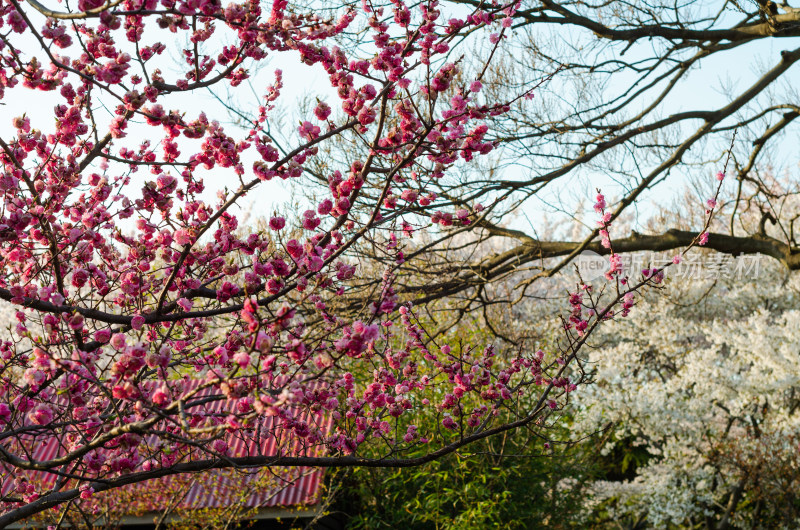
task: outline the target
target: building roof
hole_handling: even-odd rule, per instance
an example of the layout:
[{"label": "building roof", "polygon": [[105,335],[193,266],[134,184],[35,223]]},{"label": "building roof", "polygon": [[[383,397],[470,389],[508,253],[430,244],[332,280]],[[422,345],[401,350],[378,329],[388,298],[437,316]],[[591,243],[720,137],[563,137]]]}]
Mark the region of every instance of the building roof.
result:
[{"label": "building roof", "polygon": [[[324,470],[318,468],[294,467],[250,470],[217,469],[195,473],[174,475],[122,487],[95,495],[96,503],[111,502],[125,507],[125,515],[134,516],[163,510],[166,503],[179,510],[221,509],[233,505],[249,509],[306,507],[318,503]],[[268,455],[312,456],[321,453],[321,444],[308,444],[305,439],[285,430],[276,416],[259,417],[256,427],[247,431],[234,430],[225,435],[228,456],[237,457]],[[62,441],[55,436],[44,437],[38,434],[34,441],[15,440],[27,446],[34,460],[48,460],[65,453]],[[320,412],[312,414],[306,411],[297,414],[297,420],[304,422],[323,435],[328,435],[332,425],[330,416]],[[14,493],[19,472],[7,464],[0,462],[0,494],[4,496]],[[50,472],[24,471],[27,480],[45,488],[53,487],[58,477]],[[233,409],[233,399],[211,402],[206,409],[210,412],[224,413]],[[143,439],[140,445],[143,453],[152,452],[158,441],[152,436]],[[184,392],[197,387],[202,381],[189,379],[184,386]],[[110,445],[96,451],[111,455],[115,447]]]}]

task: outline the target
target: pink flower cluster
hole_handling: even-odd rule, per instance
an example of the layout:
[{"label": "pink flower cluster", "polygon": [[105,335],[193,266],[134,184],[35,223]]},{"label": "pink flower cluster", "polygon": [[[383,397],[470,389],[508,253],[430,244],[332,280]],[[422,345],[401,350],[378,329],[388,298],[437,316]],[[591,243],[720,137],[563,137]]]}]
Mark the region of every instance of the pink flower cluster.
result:
[{"label": "pink flower cluster", "polygon": [[[0,68],[0,99],[23,90],[48,90],[56,100],[53,122],[35,124],[27,115],[13,120],[14,132],[2,150],[0,250],[5,266],[0,288],[19,309],[11,340],[0,343],[2,363],[0,417],[5,433],[15,433],[13,455],[25,462],[41,444],[55,439],[76,483],[75,501],[92,502],[90,481],[168,468],[179,462],[232,455],[231,436],[249,441],[274,437],[311,454],[357,453],[363,444],[387,444],[393,448],[447,442],[490,421],[530,380],[568,393],[576,385],[563,375],[550,374],[542,357],[499,355],[495,348],[435,343],[397,290],[398,279],[391,265],[372,279],[356,260],[370,241],[394,264],[405,263],[408,238],[427,229],[425,218],[442,228],[479,223],[483,206],[447,203],[434,190],[453,166],[492,153],[490,120],[509,111],[512,101],[485,102],[481,79],[463,82],[458,63],[446,60],[454,38],[495,23],[507,29],[514,5],[484,6],[462,20],[445,20],[436,0],[415,3],[393,0],[383,8],[347,9],[334,21],[312,12],[296,13],[286,1],[233,3],[225,7],[212,0],[125,0],[114,8],[96,0],[79,0],[77,9],[88,14],[76,25],[48,19],[40,33],[48,49],[26,52],[40,40],[14,41],[17,34],[32,30],[15,8],[3,12],[15,49]],[[182,103],[196,91],[236,89],[265,58],[289,50],[296,52],[304,63],[323,68],[336,96],[316,104],[286,150],[272,141],[269,126],[284,84],[279,70],[249,117],[246,132]],[[270,215],[263,230],[247,225],[235,214],[245,197],[265,180],[306,178],[324,182],[318,198],[292,215]],[[340,49],[335,40],[360,16],[372,37],[375,53]],[[160,39],[169,32],[181,37],[179,73],[156,67],[167,46]],[[357,139],[358,148],[345,161],[320,158],[328,146]],[[3,505],[11,511],[46,491],[21,481],[16,490],[25,497]],[[212,170],[227,183],[215,196],[203,178]],[[443,428],[426,433],[418,417],[434,413]],[[586,315],[577,309],[575,325],[583,332]],[[103,105],[111,116],[97,119]]]}]

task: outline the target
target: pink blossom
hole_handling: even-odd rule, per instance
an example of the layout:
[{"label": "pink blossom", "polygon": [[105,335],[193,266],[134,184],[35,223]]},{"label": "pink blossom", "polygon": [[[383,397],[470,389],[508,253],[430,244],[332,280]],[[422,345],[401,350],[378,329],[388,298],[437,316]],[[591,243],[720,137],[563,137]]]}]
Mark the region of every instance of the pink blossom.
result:
[{"label": "pink blossom", "polygon": [[192,240],[191,234],[188,230],[180,229],[175,232],[174,237],[176,242],[180,245],[187,245],[191,244]]},{"label": "pink blossom", "polygon": [[28,415],[29,420],[36,425],[46,425],[50,423],[53,419],[53,411],[50,405],[42,404],[35,407]]},{"label": "pink blossom", "polygon": [[256,337],[256,347],[260,352],[265,354],[270,352],[274,344],[274,339],[262,331],[259,331]]},{"label": "pink blossom", "polygon": [[316,118],[324,122],[329,116],[331,112],[331,108],[324,101],[320,101],[314,111]]},{"label": "pink blossom", "polygon": [[305,253],[303,246],[295,239],[290,239],[286,244],[286,249],[289,255],[296,260],[301,258]]},{"label": "pink blossom", "polygon": [[71,317],[69,321],[69,327],[74,330],[82,330],[84,323],[84,318],[81,314],[77,313]]},{"label": "pink blossom", "polygon": [[286,223],[284,217],[272,217],[269,222],[270,228],[274,231],[278,231],[284,228]]},{"label": "pink blossom", "polygon": [[131,323],[131,327],[135,330],[141,330],[145,323],[145,318],[140,315],[136,315],[132,318]]},{"label": "pink blossom", "polygon": [[126,346],[126,336],[122,333],[115,333],[111,338],[111,345],[115,350],[119,351],[123,350]]},{"label": "pink blossom", "polygon": [[309,139],[313,139],[317,137],[320,133],[320,128],[317,126],[305,120],[298,129],[301,137]]},{"label": "pink blossom", "polygon": [[169,394],[165,388],[157,388],[153,393],[151,399],[153,403],[157,406],[162,407],[166,406],[170,401]]},{"label": "pink blossom", "polygon": [[594,207],[595,211],[598,213],[602,213],[603,211],[606,207],[606,202],[603,194],[598,193]]},{"label": "pink blossom", "polygon": [[321,215],[327,215],[332,212],[333,206],[333,202],[329,199],[325,199],[318,204],[317,212]]},{"label": "pink blossom", "polygon": [[316,215],[315,210],[306,210],[303,215],[302,220],[302,225],[305,230],[313,230],[317,228],[320,224],[320,219]]},{"label": "pink blossom", "polygon": [[249,365],[251,361],[250,355],[247,352],[241,351],[236,353],[233,357],[233,361],[239,365],[243,369]]},{"label": "pink blossom", "polygon": [[188,312],[192,309],[193,305],[192,301],[184,297],[180,297],[176,302],[177,304],[183,311]]},{"label": "pink blossom", "polygon": [[72,278],[71,282],[73,286],[79,288],[84,286],[89,278],[88,270],[82,269],[76,269],[72,274]]},{"label": "pink blossom", "polygon": [[15,128],[19,129],[23,132],[26,133],[30,132],[30,118],[26,116],[24,117],[17,117],[12,119],[12,124]]},{"label": "pink blossom", "polygon": [[226,454],[228,450],[228,445],[226,441],[221,439],[217,439],[212,442],[212,449],[216,452],[222,454]]},{"label": "pink blossom", "polygon": [[5,422],[3,423],[8,423],[10,419],[12,414],[11,409],[7,403],[0,403],[0,421]]},{"label": "pink blossom", "polygon": [[217,290],[217,299],[222,302],[225,302],[229,300],[234,296],[238,295],[240,291],[239,287],[232,283],[228,281],[224,281],[221,285]]},{"label": "pink blossom", "polygon": [[78,5],[78,9],[83,12],[98,8],[104,3],[104,0],[79,0]]},{"label": "pink blossom", "polygon": [[416,190],[406,189],[408,190],[404,190],[401,194],[401,198],[406,201],[408,202],[412,202],[412,203],[416,201],[418,196],[418,192]]}]

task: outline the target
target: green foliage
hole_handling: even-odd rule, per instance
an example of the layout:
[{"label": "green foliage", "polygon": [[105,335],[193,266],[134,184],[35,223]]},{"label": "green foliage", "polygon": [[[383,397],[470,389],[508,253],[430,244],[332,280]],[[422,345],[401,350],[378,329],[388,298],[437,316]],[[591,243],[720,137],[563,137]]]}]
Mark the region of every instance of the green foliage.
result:
[{"label": "green foliage", "polygon": [[[470,445],[461,451],[418,467],[398,469],[361,468],[328,472],[327,481],[331,497],[327,512],[346,518],[350,529],[433,529],[437,530],[474,528],[586,528],[582,507],[587,494],[587,485],[598,477],[600,470],[595,444],[562,444],[553,442],[546,448],[543,436],[550,440],[569,440],[568,417],[529,425],[529,429],[497,436]],[[518,342],[512,344],[496,339],[482,316],[450,314],[445,304],[434,316],[422,312],[419,317],[424,329],[445,329],[430,341],[451,344],[454,356],[467,353],[467,348],[495,344],[498,350],[497,367],[504,365],[504,351],[524,347],[533,351],[539,348],[556,351],[561,329],[559,322],[546,320],[518,329],[510,323],[503,329]],[[438,432],[441,428],[441,414],[435,407],[413,418],[421,433]],[[509,421],[530,405],[530,396],[520,395],[518,399],[500,409],[492,424]],[[359,457],[378,458],[387,456],[378,452],[381,446],[367,443],[361,445]],[[352,370],[357,384],[371,380],[371,373],[362,368]],[[421,455],[425,447],[409,447],[402,457],[409,458]],[[514,324],[514,316],[493,308],[499,320]],[[461,402],[465,410],[471,410],[472,404],[466,396]],[[392,435],[399,436],[406,430],[402,423]],[[402,335],[395,340],[406,340]]]},{"label": "green foliage", "polygon": [[331,483],[340,482],[339,494],[332,508],[350,516],[348,529],[405,528],[443,530],[469,528],[583,528],[579,508],[585,495],[585,486],[593,476],[595,467],[590,454],[582,452],[581,446],[559,447],[553,450],[543,450],[541,441],[523,432],[482,442],[473,448],[471,454],[459,453],[412,469],[360,469],[347,471],[332,477]]}]

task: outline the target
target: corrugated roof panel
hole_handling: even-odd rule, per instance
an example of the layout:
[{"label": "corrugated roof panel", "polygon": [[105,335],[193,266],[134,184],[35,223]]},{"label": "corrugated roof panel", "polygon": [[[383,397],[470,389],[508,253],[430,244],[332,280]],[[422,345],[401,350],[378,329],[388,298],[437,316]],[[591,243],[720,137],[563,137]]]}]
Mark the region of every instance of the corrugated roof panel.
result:
[{"label": "corrugated roof panel", "polygon": [[[136,495],[140,502],[136,508],[148,511],[159,510],[159,506],[148,506],[146,492],[186,488],[185,495],[179,506],[186,509],[221,508],[235,502],[244,507],[259,507],[292,506],[316,503],[324,470],[300,467],[296,468],[275,468],[243,473],[229,470],[214,470],[186,475],[166,477],[127,486],[121,489]],[[235,457],[278,454],[280,448],[284,454],[295,456],[319,454],[320,448],[315,446],[308,447],[304,440],[281,431],[275,417],[262,417],[254,430],[255,436],[247,436],[243,431],[234,431],[228,435],[228,454]],[[39,435],[35,441],[30,439],[14,440],[19,445],[24,444],[34,460],[50,460],[68,452],[57,438],[49,436],[43,444]],[[333,419],[320,413],[312,414],[305,411],[299,416],[300,420],[314,425],[326,435],[330,432]],[[26,478],[46,489],[54,486],[58,477],[52,473],[40,472],[25,472]],[[14,491],[12,468],[3,463],[5,471],[0,488],[0,493],[4,496]],[[209,404],[206,409],[219,414],[233,409],[233,400],[220,400]],[[184,392],[192,391],[203,381],[193,380],[186,385]],[[156,439],[143,439],[139,448],[145,451]],[[210,394],[210,390],[200,390],[199,397]],[[113,447],[97,450],[111,452]]]}]

